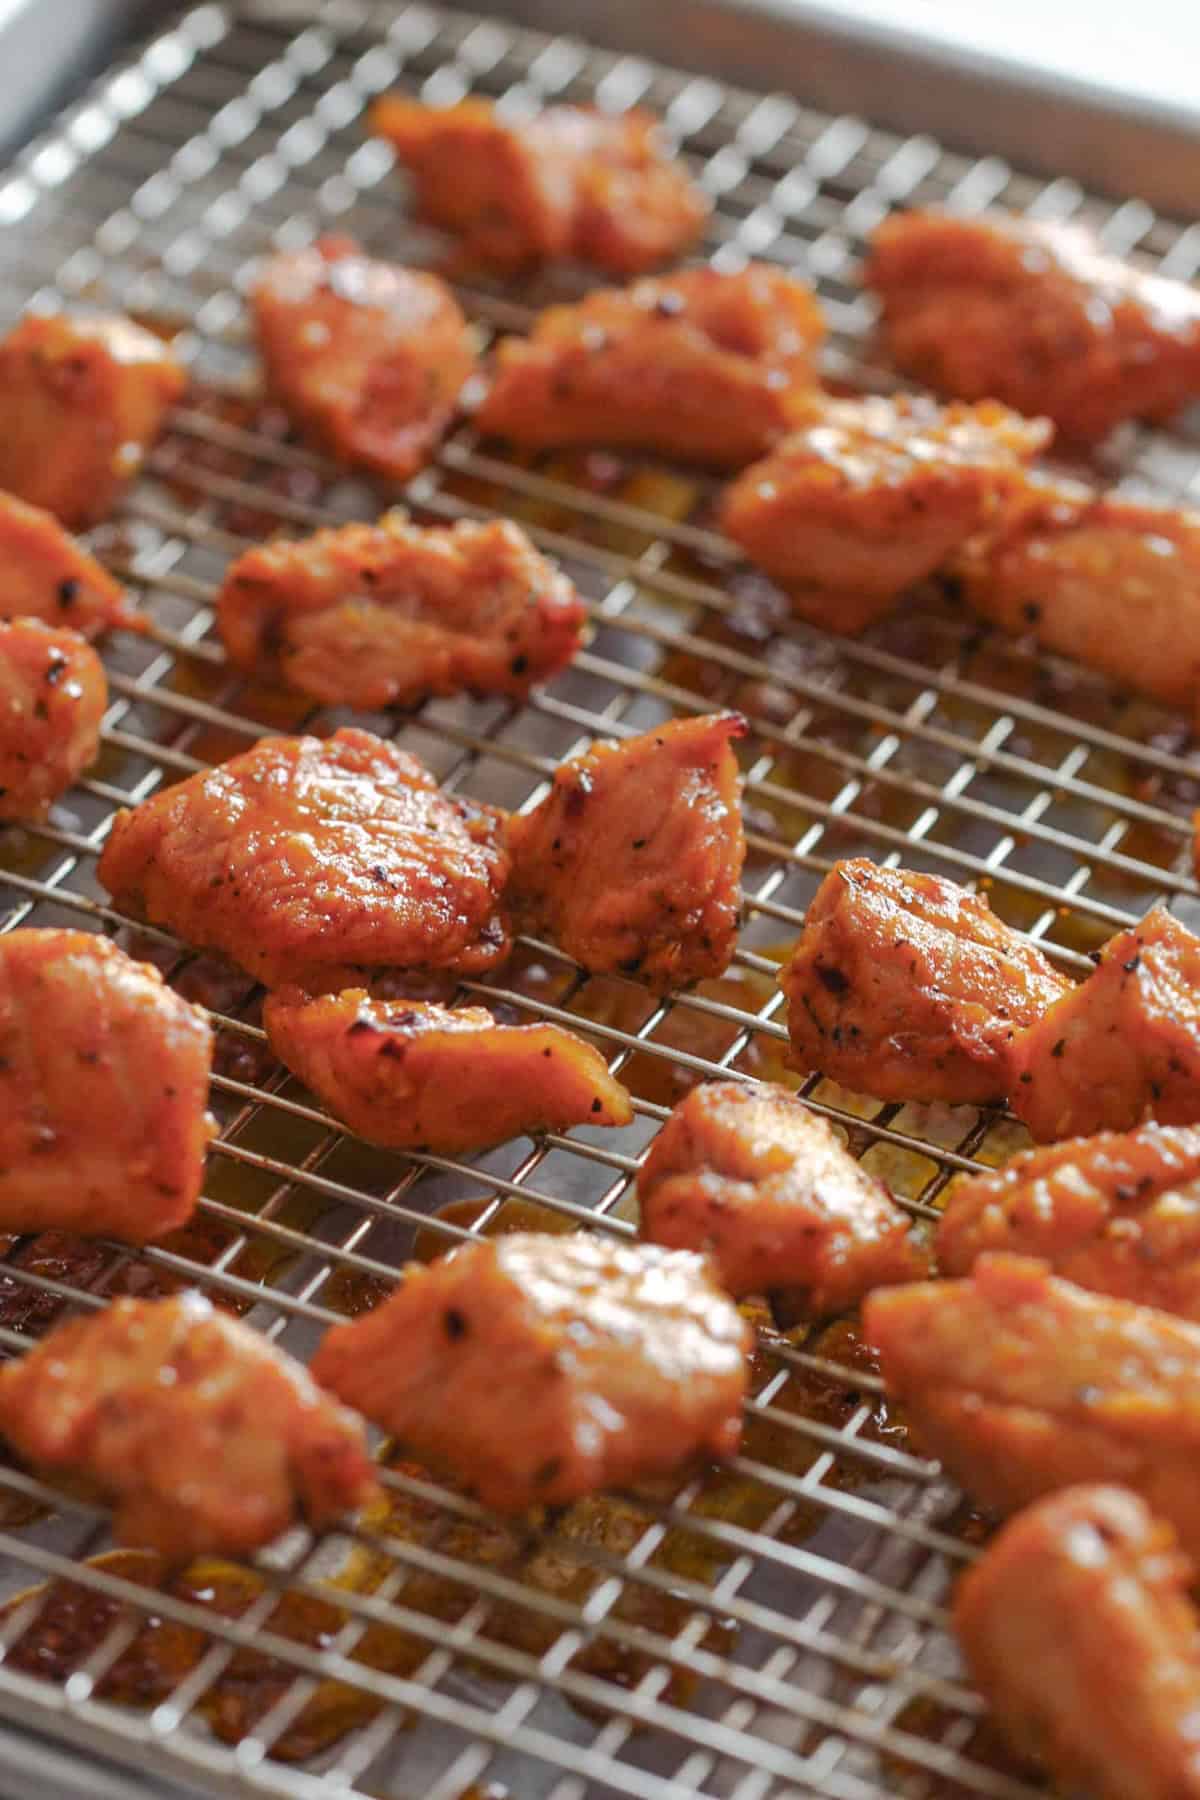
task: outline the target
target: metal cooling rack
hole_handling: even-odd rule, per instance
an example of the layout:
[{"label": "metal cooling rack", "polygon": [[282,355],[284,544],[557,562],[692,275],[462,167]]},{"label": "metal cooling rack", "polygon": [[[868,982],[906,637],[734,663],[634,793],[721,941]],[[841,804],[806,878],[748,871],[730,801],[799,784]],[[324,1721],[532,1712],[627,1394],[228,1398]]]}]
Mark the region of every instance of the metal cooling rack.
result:
[{"label": "metal cooling rack", "polygon": [[[101,761],[41,826],[0,838],[6,923],[107,929],[211,1008],[221,1029],[214,1102],[222,1123],[196,1225],[141,1254],[52,1237],[11,1242],[0,1268],[0,1336],[19,1349],[67,1309],[194,1282],[303,1355],[327,1322],[377,1299],[402,1259],[514,1221],[630,1232],[636,1162],[672,1101],[699,1075],[785,1078],[776,964],[831,862],[860,852],[972,881],[1067,969],[1158,898],[1192,894],[1189,817],[1198,775],[1182,721],[965,624],[946,595],[928,594],[857,642],[837,643],[789,619],[710,527],[712,487],[692,473],[608,455],[507,459],[462,425],[405,497],[421,518],[512,514],[570,571],[591,604],[591,639],[576,665],[527,704],[443,702],[365,721],[424,755],[448,786],[515,809],[535,804],[554,765],[599,735],[624,736],[678,712],[738,704],[749,715],[747,927],[729,975],[662,1001],[627,980],[590,979],[548,946],[525,940],[503,978],[460,988],[516,1016],[558,1019],[590,1032],[638,1098],[631,1128],[522,1141],[469,1161],[385,1154],[344,1135],[265,1054],[253,991],[235,976],[108,909],[93,870],[114,810],[274,729],[328,731],[344,720],[230,675],[212,628],[212,599],[226,559],[263,533],[373,516],[382,498],[288,440],[283,420],[257,401],[242,296],[257,256],[332,227],[400,261],[426,260],[438,246],[406,221],[389,151],[362,135],[364,105],[396,82],[443,102],[473,88],[524,106],[564,96],[655,106],[716,202],[707,255],[777,257],[816,281],[831,319],[830,376],[882,387],[889,377],[868,365],[856,269],[864,235],[894,203],[939,201],[1092,217],[1112,247],[1189,278],[1200,261],[1200,231],[936,145],[454,10],[317,4],[196,7],[100,82],[0,180],[0,325],[26,305],[117,304],[183,335],[196,385],[117,523],[95,541],[155,620],[148,640],[120,633],[106,651],[113,693]],[[505,1529],[413,1466],[389,1462],[387,1512],[318,1545],[300,1531],[242,1575],[217,1568],[166,1585],[143,1558],[110,1559],[104,1514],[0,1466],[0,1598],[69,1577],[0,1614],[0,1714],[75,1751],[54,1779],[94,1796],[104,1762],[165,1792],[541,1799],[1030,1796],[1038,1785],[993,1743],[943,1628],[947,1588],[980,1532],[956,1494],[905,1441],[847,1325],[808,1338],[763,1327],[744,1452],[731,1469],[651,1494],[579,1505],[533,1533]],[[1020,1139],[1011,1120],[969,1109],[880,1106],[814,1078],[801,1089],[923,1220],[955,1170],[1003,1158]],[[1168,497],[1186,494],[1200,469],[1195,437],[1127,430],[1107,452],[1104,479]],[[514,291],[481,285],[462,296],[484,339],[581,284],[560,272]]]}]

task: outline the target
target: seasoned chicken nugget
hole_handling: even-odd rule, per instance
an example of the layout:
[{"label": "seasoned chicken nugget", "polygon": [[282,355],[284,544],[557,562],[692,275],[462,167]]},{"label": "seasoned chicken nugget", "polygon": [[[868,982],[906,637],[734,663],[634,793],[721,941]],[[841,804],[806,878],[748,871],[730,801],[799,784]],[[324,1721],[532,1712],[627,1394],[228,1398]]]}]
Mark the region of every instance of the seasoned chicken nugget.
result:
[{"label": "seasoned chicken nugget", "polygon": [[1036,220],[998,213],[972,218],[935,211],[911,211],[886,219],[876,230],[863,278],[881,301],[884,340],[896,365],[926,384],[963,400],[996,398],[1029,415],[1046,413],[1068,437],[1083,442],[1097,441],[1122,419],[1168,417],[1200,392],[1200,294],[1182,282],[1154,276],[1103,253],[1094,233],[1079,224]]},{"label": "seasoned chicken nugget", "polygon": [[1010,1087],[1012,1046],[1019,1027],[1031,1024],[1070,987],[1043,956],[993,915],[985,899],[939,877],[878,866],[864,857],[836,863],[808,907],[804,930],[779,980],[787,998],[792,1066],[806,1073],[816,1069],[854,1089],[887,1100],[986,1104],[1003,1099]]},{"label": "seasoned chicken nugget", "polygon": [[402,483],[429,460],[452,418],[461,389],[472,372],[475,358],[465,320],[448,287],[435,276],[369,258],[350,237],[328,236],[301,250],[277,254],[267,261],[252,291],[253,318],[270,388],[308,439],[339,461]]},{"label": "seasoned chicken nugget", "polygon": [[543,932],[590,971],[636,973],[654,988],[665,989],[723,973],[733,956],[739,920],[741,871],[745,853],[738,768],[730,741],[745,733],[742,717],[729,713],[677,720],[618,744],[595,744],[585,756],[557,768],[551,792],[532,813],[510,819],[508,839],[513,871],[508,896],[521,930]]},{"label": "seasoned chicken nugget", "polygon": [[820,308],[811,290],[801,281],[769,266],[753,264],[733,275],[702,267],[639,282],[628,289],[597,290],[575,305],[554,306],[539,315],[530,338],[506,338],[496,352],[492,384],[474,418],[479,430],[534,449],[594,444],[653,450],[716,467],[737,467],[761,455],[795,422],[802,399],[815,383],[814,356],[825,330]]},{"label": "seasoned chicken nugget", "polygon": [[186,1293],[157,1301],[116,1300],[101,1312],[60,1324],[38,1347],[0,1369],[0,1430],[23,1457],[42,1470],[88,1475],[116,1503],[116,1538],[183,1560],[205,1553],[243,1554],[269,1542],[300,1517],[319,1530],[377,1495],[361,1423],[315,1386],[302,1366],[248,1326],[216,1310],[199,1294]]},{"label": "seasoned chicken nugget", "polygon": [[642,1238],[667,1246],[707,1252],[723,1285],[735,1295],[787,1291],[794,1310],[815,1319],[847,1310],[873,1287],[926,1274],[929,1262],[910,1237],[910,1220],[879,1183],[844,1148],[827,1122],[784,1089],[725,1081],[698,1085],[678,1104],[654,1142],[637,1178]]},{"label": "seasoned chicken nugget", "polygon": [[108,691],[104,668],[94,650],[74,631],[52,628],[36,618],[0,619],[0,820],[38,820],[44,818],[54,800],[94,761],[98,750],[100,726],[107,706]]},{"label": "seasoned chicken nugget", "polygon": [[372,708],[409,703],[427,694],[507,694],[522,699],[532,686],[568,664],[578,648],[586,609],[570,580],[537,552],[520,527],[505,519],[422,528],[393,511],[376,525],[350,524],[297,541],[282,539],[251,549],[229,566],[217,600],[218,626],[230,658],[239,668],[261,670],[324,703]]},{"label": "seasoned chicken nugget", "polygon": [[220,950],[268,986],[299,982],[318,990],[344,985],[355,968],[388,966],[483,971],[508,955],[509,937],[499,907],[509,867],[499,813],[441,793],[433,777],[417,758],[364,730],[342,729],[329,738],[263,738],[249,751],[118,813],[98,865],[99,878],[119,906],[165,926],[198,948]]},{"label": "seasoned chicken nugget", "polygon": [[162,340],[124,317],[27,316],[0,343],[0,391],[5,395],[5,428],[0,437],[0,487],[51,513],[73,530],[105,519],[124,487],[138,472],[169,411],[188,385],[183,368]]},{"label": "seasoned chicken nugget", "polygon": [[790,597],[799,615],[838,633],[858,632],[886,612],[908,588],[934,573],[990,517],[1000,499],[1019,478],[1020,464],[1047,445],[1053,431],[1047,419],[1027,420],[995,402],[941,406],[928,398],[901,396],[840,400],[813,392],[795,431],[762,461],[751,466],[724,494],[719,525]]},{"label": "seasoned chicken nugget", "polygon": [[140,630],[144,624],[117,581],[67,533],[49,511],[30,505],[12,495],[0,492],[0,564],[3,568],[3,606],[7,614],[41,619],[47,624],[68,627],[91,640],[115,625]]},{"label": "seasoned chicken nugget", "polygon": [[726,1457],[738,1449],[751,1332],[733,1304],[713,1286],[702,1257],[584,1235],[522,1233],[463,1246],[432,1265],[409,1264],[398,1292],[374,1311],[327,1334],[312,1364],[314,1377],[396,1437],[412,1452],[471,1485],[483,1503],[503,1512],[563,1503],[595,1490],[672,1472],[697,1456]]},{"label": "seasoned chicken nugget", "polygon": [[709,212],[709,201],[690,180],[682,164],[671,159],[653,116],[637,108],[616,116],[573,105],[550,106],[529,120],[510,123],[498,117],[492,102],[473,96],[445,109],[433,109],[395,94],[382,96],[370,110],[371,129],[389,141],[414,180],[419,217],[461,237],[465,260],[509,270],[553,258],[576,257],[617,274],[633,275],[680,254],[698,237]]}]

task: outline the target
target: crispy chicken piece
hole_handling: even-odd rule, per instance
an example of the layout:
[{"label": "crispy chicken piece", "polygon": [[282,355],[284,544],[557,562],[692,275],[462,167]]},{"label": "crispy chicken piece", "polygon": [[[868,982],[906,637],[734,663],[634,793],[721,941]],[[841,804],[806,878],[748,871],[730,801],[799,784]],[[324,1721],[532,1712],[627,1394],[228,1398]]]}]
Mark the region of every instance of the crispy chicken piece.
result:
[{"label": "crispy chicken piece", "polygon": [[85,1474],[114,1500],[116,1538],[184,1560],[205,1553],[243,1554],[271,1541],[299,1517],[319,1529],[377,1496],[361,1423],[316,1387],[302,1366],[248,1326],[214,1309],[200,1294],[186,1293],[157,1301],[116,1300],[101,1312],[60,1324],[38,1347],[0,1368],[0,1429],[23,1458],[42,1470]]},{"label": "crispy chicken piece", "polygon": [[104,668],[94,650],[74,631],[53,628],[34,618],[0,619],[0,820],[38,820],[44,818],[54,800],[92,763],[98,751],[100,726],[107,706],[107,684]]},{"label": "crispy chicken piece", "polygon": [[361,988],[315,999],[292,987],[267,996],[262,1019],[274,1052],[337,1116],[368,1141],[400,1149],[425,1149],[444,1154],[480,1149],[520,1135],[581,1124],[626,1125],[633,1118],[629,1095],[610,1073],[600,1052],[555,1024],[499,1025],[483,1007],[448,1008],[434,1003],[376,1000]]},{"label": "crispy chicken piece", "polygon": [[1108,1130],[1123,1131],[1151,1118],[1168,1125],[1200,1122],[1200,940],[1159,904],[1138,925],[1113,937],[1104,947],[1094,971],[1013,1041],[1010,1104],[1037,1142],[1048,1142]]},{"label": "crispy chicken piece", "polygon": [[406,481],[429,460],[448,425],[475,360],[464,317],[446,285],[434,276],[368,258],[351,238],[330,235],[299,251],[278,254],[267,261],[252,292],[255,324],[269,387],[307,437],[341,463],[361,467],[397,482]]},{"label": "crispy chicken piece", "polygon": [[503,1512],[564,1503],[595,1490],[672,1472],[696,1456],[726,1457],[738,1448],[751,1333],[733,1304],[712,1285],[705,1261],[696,1255],[581,1235],[522,1233],[463,1246],[431,1265],[408,1264],[399,1290],[379,1308],[325,1336],[312,1365],[315,1378],[403,1442],[413,1454],[470,1483],[483,1503]]},{"label": "crispy chicken piece", "polygon": [[897,366],[926,384],[965,401],[994,397],[1027,414],[1047,413],[1068,437],[1081,442],[1097,441],[1124,418],[1167,418],[1200,391],[1200,294],[1182,282],[1148,274],[1102,252],[1094,233],[1078,224],[1039,221],[998,213],[970,219],[936,211],[912,211],[886,219],[876,232],[863,279],[881,301],[884,339]]},{"label": "crispy chicken piece", "polygon": [[761,455],[795,422],[800,406],[815,382],[814,355],[825,330],[820,308],[810,289],[800,280],[765,265],[751,265],[735,275],[701,267],[638,282],[630,288],[597,290],[575,305],[553,306],[539,315],[530,338],[505,338],[496,352],[493,382],[474,418],[479,430],[534,449],[596,444],[651,450],[718,467],[737,467]]},{"label": "crispy chicken piece", "polygon": [[1039,952],[993,915],[985,899],[939,877],[878,866],[865,857],[837,863],[809,905],[802,934],[780,978],[788,1003],[792,1066],[804,1072],[817,1069],[851,1088],[887,1100],[986,1104],[1001,1100],[1010,1089],[1012,1044],[1019,1027],[1031,1024],[1070,987]]},{"label": "crispy chicken piece", "polygon": [[941,406],[926,397],[838,399],[813,392],[795,432],[763,460],[746,470],[724,495],[720,527],[792,598],[794,609],[808,620],[843,634],[859,631],[889,610],[905,591],[935,572],[990,518],[1000,500],[1018,480],[1022,463],[1047,445],[1053,429],[1044,419],[1027,420],[995,402]]},{"label": "crispy chicken piece", "polygon": [[375,526],[353,523],[298,541],[282,539],[251,549],[229,566],[217,601],[218,626],[231,660],[242,669],[262,669],[323,703],[370,708],[406,704],[429,694],[507,694],[519,698],[570,662],[578,647],[586,610],[571,581],[535,550],[523,531],[509,520],[461,521],[450,527],[419,527],[392,511]]},{"label": "crispy chicken piece", "polygon": [[509,866],[499,813],[441,793],[432,775],[417,758],[364,730],[342,729],[329,738],[263,738],[249,751],[118,814],[98,865],[99,878],[119,906],[166,927],[199,948],[221,951],[270,987],[298,982],[318,990],[345,985],[354,968],[389,966],[480,972],[503,960],[509,949],[508,931],[498,909]]},{"label": "crispy chicken piece", "polygon": [[115,579],[64,530],[51,513],[0,491],[0,565],[4,570],[3,607],[6,614],[42,619],[47,624],[68,627],[91,640],[115,625],[142,630],[142,620]]},{"label": "crispy chicken piece", "polygon": [[637,1180],[643,1238],[666,1246],[708,1252],[723,1285],[734,1295],[799,1290],[790,1297],[804,1316],[815,1319],[845,1311],[873,1287],[927,1274],[928,1260],[911,1240],[909,1219],[879,1183],[844,1149],[829,1124],[784,1089],[725,1081],[696,1086],[678,1105],[654,1142]]},{"label": "crispy chicken piece", "polygon": [[0,1231],[21,1233],[51,1230],[110,1236],[136,1245],[165,1235],[189,1220],[199,1194],[212,1122],[206,1114],[213,1035],[204,1016],[164,984],[156,968],[134,961],[109,940],[95,934],[61,929],[19,929],[0,936]]},{"label": "crispy chicken piece", "polygon": [[491,101],[473,97],[437,110],[395,94],[379,98],[370,112],[371,129],[390,142],[415,183],[418,216],[462,238],[465,261],[510,270],[554,258],[577,257],[618,275],[634,275],[679,255],[698,238],[710,209],[708,200],[690,180],[682,163],[672,160],[653,117],[638,108],[616,116],[572,105],[551,106],[527,121],[509,123],[498,117]]},{"label": "crispy chicken piece", "polygon": [[653,988],[664,990],[723,973],[733,956],[739,922],[741,870],[745,853],[737,762],[730,744],[746,730],[740,715],[730,713],[677,720],[619,744],[596,743],[586,755],[558,767],[550,793],[532,813],[509,820],[512,875],[508,896],[521,930],[545,934],[590,971],[638,974]]},{"label": "crispy chicken piece", "polygon": [[0,436],[0,487],[51,513],[71,529],[81,529],[104,519],[127,484],[138,472],[170,409],[188,385],[184,370],[161,339],[124,317],[58,316],[27,315],[0,343],[0,391],[5,395],[5,430]]}]

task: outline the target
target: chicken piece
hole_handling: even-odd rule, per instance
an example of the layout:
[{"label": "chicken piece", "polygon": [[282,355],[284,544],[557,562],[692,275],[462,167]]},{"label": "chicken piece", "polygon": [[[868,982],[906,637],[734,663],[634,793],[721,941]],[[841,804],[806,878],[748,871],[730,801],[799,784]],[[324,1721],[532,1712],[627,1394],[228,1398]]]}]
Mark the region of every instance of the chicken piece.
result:
[{"label": "chicken piece", "polygon": [[792,1066],[805,1073],[816,1069],[855,1090],[886,1100],[986,1104],[1002,1100],[1010,1087],[1012,1046],[1019,1027],[1031,1024],[1070,987],[1039,952],[993,915],[985,899],[939,877],[878,866],[866,858],[836,863],[809,905],[802,934],[779,978],[788,1002]]},{"label": "chicken piece", "polygon": [[510,271],[545,260],[574,256],[618,275],[633,275],[676,257],[698,238],[710,209],[708,200],[671,156],[651,115],[637,108],[616,116],[571,105],[551,106],[527,121],[509,123],[499,117],[490,101],[472,97],[445,109],[433,109],[398,95],[385,95],[371,108],[371,128],[390,142],[415,183],[418,216],[462,238],[464,261]]},{"label": "chicken piece", "polygon": [[52,1230],[114,1237],[136,1245],[165,1235],[190,1219],[200,1190],[212,1122],[206,1113],[213,1035],[205,1017],[164,984],[156,968],[134,961],[105,937],[63,929],[17,929],[0,937],[0,1231],[22,1233]]},{"label": "chicken piece", "polygon": [[218,625],[230,658],[239,668],[264,670],[325,704],[374,708],[412,702],[428,694],[507,694],[518,698],[568,664],[577,650],[587,610],[570,580],[537,552],[520,527],[505,519],[422,528],[393,511],[376,525],[350,524],[298,541],[280,539],[248,551],[230,565],[217,600]]},{"label": "chicken piece", "polygon": [[118,906],[166,927],[196,947],[221,951],[269,987],[296,982],[320,990],[347,985],[354,969],[368,967],[446,968],[475,974],[505,959],[509,949],[508,931],[498,909],[509,866],[500,814],[443,793],[419,759],[363,730],[342,729],[328,739],[266,737],[242,755],[171,787],[117,816],[98,865],[98,875]]},{"label": "chicken piece", "polygon": [[737,1451],[748,1375],[749,1327],[730,1301],[713,1286],[702,1257],[583,1234],[520,1233],[463,1246],[433,1264],[408,1264],[401,1288],[379,1308],[327,1334],[311,1366],[315,1378],[397,1438],[416,1456],[471,1484],[483,1503],[502,1512],[565,1503],[592,1491],[674,1471],[696,1456],[725,1457]]},{"label": "chicken piece", "polygon": [[28,315],[0,343],[0,391],[5,395],[5,430],[0,436],[0,488],[52,514],[70,529],[83,529],[105,518],[128,483],[137,475],[170,407],[182,396],[188,382],[183,368],[161,339],[124,317],[57,316]]},{"label": "chicken piece", "polygon": [[795,433],[730,486],[721,505],[720,526],[792,599],[794,609],[807,620],[840,633],[858,632],[889,610],[905,591],[935,572],[992,516],[997,504],[1019,478],[1021,464],[1048,444],[1053,428],[1043,419],[1026,420],[995,402],[942,406],[926,398],[873,396],[845,401],[813,393]]},{"label": "chicken piece", "polygon": [[539,315],[530,338],[505,338],[496,352],[493,382],[474,418],[479,430],[534,449],[596,444],[651,450],[718,467],[736,467],[760,456],[792,426],[815,380],[814,355],[825,330],[820,308],[810,289],[800,280],[765,265],[752,265],[733,275],[701,267],[590,294],[577,304],[551,307]]},{"label": "chicken piece", "polygon": [[53,802],[97,756],[100,726],[108,703],[105,670],[94,650],[74,631],[53,628],[34,618],[0,619],[0,820],[41,820]]},{"label": "chicken piece", "polygon": [[5,615],[37,618],[51,625],[68,627],[91,640],[115,625],[140,630],[144,624],[117,581],[62,528],[53,514],[0,491],[0,564],[4,572],[2,604]]},{"label": "chicken piece", "polygon": [[512,875],[507,897],[522,930],[545,934],[590,971],[639,974],[653,989],[664,990],[725,972],[735,950],[740,908],[740,876],[745,854],[737,761],[729,743],[746,731],[740,715],[729,713],[674,721],[619,744],[595,744],[585,756],[557,768],[550,793],[532,813],[509,820]]},{"label": "chicken piece", "polygon": [[735,1296],[793,1290],[791,1305],[805,1317],[817,1319],[848,1310],[872,1287],[916,1278],[928,1272],[928,1261],[910,1237],[910,1221],[885,1190],[844,1148],[827,1122],[784,1089],[725,1081],[696,1086],[677,1106],[654,1142],[638,1178],[642,1238],[670,1247],[708,1252],[723,1285]]},{"label": "chicken piece", "polygon": [[1052,1275],[1045,1262],[998,1254],[980,1257],[969,1278],[878,1289],[863,1304],[864,1335],[877,1351],[888,1394],[902,1405],[921,1441],[982,1506],[999,1514],[1014,1511],[1044,1493],[1082,1481],[1113,1480],[1129,1487],[1174,1525],[1189,1550],[1200,1549],[1200,1328],[1158,1310],[1091,1292]]},{"label": "chicken piece", "polygon": [[269,258],[251,294],[255,324],[269,387],[307,438],[335,459],[399,482],[406,481],[429,460],[448,426],[475,360],[465,320],[448,287],[435,276],[368,258],[349,237],[325,237],[303,249]]},{"label": "chicken piece", "polygon": [[1200,1123],[1200,940],[1161,905],[1155,906],[1137,926],[1116,935],[1104,946],[1094,971],[1016,1038],[1013,1045],[1010,1105],[1038,1143],[1106,1131],[1123,1131],[1151,1118],[1162,1124]]},{"label": "chicken piece", "polygon": [[1093,233],[1079,224],[1041,221],[1002,214],[971,218],[935,211],[912,211],[886,219],[876,232],[863,278],[881,302],[884,340],[896,365],[926,385],[967,401],[993,397],[1026,414],[1047,414],[1068,438],[1085,443],[1099,440],[1124,418],[1167,418],[1200,392],[1200,294],[1182,282],[1154,276],[1103,253]]},{"label": "chicken piece", "polygon": [[184,1560],[206,1553],[243,1554],[269,1542],[300,1517],[317,1530],[377,1496],[361,1423],[316,1387],[302,1366],[246,1325],[216,1310],[198,1293],[186,1293],[157,1301],[116,1300],[101,1312],[62,1323],[36,1348],[0,1368],[0,1430],[23,1458],[44,1471],[79,1473],[90,1477],[116,1504],[116,1539]]}]

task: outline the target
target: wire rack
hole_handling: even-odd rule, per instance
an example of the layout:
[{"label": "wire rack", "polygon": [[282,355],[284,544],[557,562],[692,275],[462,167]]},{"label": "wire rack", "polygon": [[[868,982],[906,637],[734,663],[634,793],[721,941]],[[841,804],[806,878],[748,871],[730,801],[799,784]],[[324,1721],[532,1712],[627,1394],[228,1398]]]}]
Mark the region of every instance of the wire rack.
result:
[{"label": "wire rack", "polygon": [[[637,1097],[632,1127],[521,1141],[468,1161],[377,1152],[340,1131],[265,1053],[254,991],[236,974],[109,910],[94,871],[114,811],[276,729],[330,731],[345,719],[230,673],[213,632],[212,600],[226,560],[263,534],[374,516],[384,499],[296,445],[257,393],[242,296],[258,256],[328,229],[348,229],[375,252],[419,263],[439,247],[407,221],[388,149],[362,134],[363,107],[394,83],[442,103],[477,89],[517,107],[566,96],[657,108],[715,203],[706,255],[777,257],[817,282],[832,325],[829,376],[877,387],[855,275],[864,236],[893,204],[935,201],[1091,217],[1113,248],[1189,278],[1200,261],[1200,230],[939,146],[455,10],[205,5],[180,15],[131,61],[109,72],[0,181],[0,324],[26,306],[118,305],[180,338],[195,384],[118,521],[94,542],[154,618],[150,638],[119,634],[106,649],[112,693],[101,760],[42,826],[0,836],[6,925],[92,925],[154,961],[220,1025],[214,1100],[221,1126],[196,1222],[143,1253],[57,1236],[8,1241],[0,1273],[0,1335],[18,1349],[67,1311],[194,1283],[303,1356],[328,1322],[373,1304],[405,1258],[516,1224],[629,1233],[636,1163],[669,1107],[695,1079],[720,1073],[787,1080],[775,969],[821,876],[840,857],[861,852],[973,882],[1067,969],[1156,900],[1195,894],[1188,841],[1198,773],[1181,720],[966,624],[946,593],[925,594],[858,642],[838,643],[795,622],[711,528],[712,485],[660,462],[600,455],[507,458],[462,424],[404,498],[426,520],[508,513],[569,570],[590,604],[591,638],[575,666],[524,705],[446,701],[365,721],[422,754],[449,787],[515,809],[536,803],[555,764],[599,735],[624,736],[673,714],[738,704],[748,715],[746,928],[729,974],[663,1001],[629,980],[590,978],[548,946],[525,939],[502,978],[457,989],[508,1016],[558,1019],[590,1034]],[[1004,1758],[944,1632],[946,1595],[982,1528],[889,1412],[850,1321],[807,1336],[762,1322],[742,1456],[681,1486],[586,1502],[531,1527],[509,1527],[383,1447],[387,1500],[351,1535],[292,1534],[251,1568],[209,1563],[179,1574],[110,1544],[102,1511],[0,1465],[0,1713],[86,1752],[215,1793],[547,1800],[980,1795],[1015,1800],[1039,1791],[1036,1776]],[[814,1077],[800,1088],[921,1220],[958,1169],[1000,1160],[1022,1140],[1011,1119],[966,1108],[881,1106]],[[1101,479],[1136,491],[1183,496],[1200,470],[1195,436],[1126,430],[1107,451]],[[561,271],[519,290],[481,284],[462,295],[483,340],[580,287]]]}]

